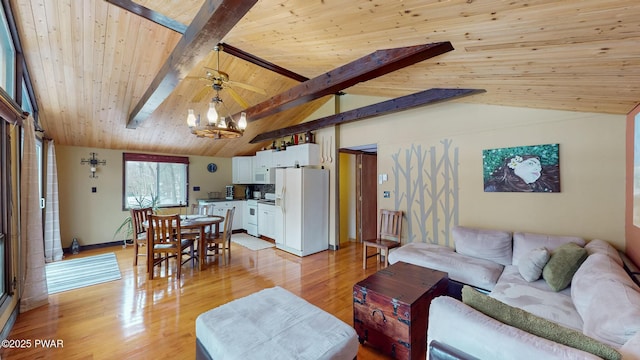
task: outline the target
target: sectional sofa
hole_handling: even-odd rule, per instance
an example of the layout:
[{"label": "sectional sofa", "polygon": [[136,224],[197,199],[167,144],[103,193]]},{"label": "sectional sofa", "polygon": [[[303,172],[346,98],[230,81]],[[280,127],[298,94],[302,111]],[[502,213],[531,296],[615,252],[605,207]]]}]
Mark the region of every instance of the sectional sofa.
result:
[{"label": "sectional sofa", "polygon": [[410,243],[391,251],[389,255],[389,263],[402,261],[447,272],[451,283],[459,285],[450,288],[450,295],[432,300],[429,313],[428,343],[445,345],[451,351],[446,358],[513,359],[601,359],[640,359],[640,289],[626,269],[618,251],[605,241],[597,240],[586,241],[580,237],[559,236],[463,227],[457,227],[452,230],[455,248],[432,244]]}]

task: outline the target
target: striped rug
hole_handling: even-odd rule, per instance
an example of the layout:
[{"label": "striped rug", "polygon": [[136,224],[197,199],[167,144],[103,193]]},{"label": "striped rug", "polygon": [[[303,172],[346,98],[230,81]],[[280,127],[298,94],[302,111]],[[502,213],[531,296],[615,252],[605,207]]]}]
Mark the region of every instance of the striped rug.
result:
[{"label": "striped rug", "polygon": [[46,275],[47,279],[48,293],[52,294],[106,282],[120,279],[121,275],[115,253],[108,253],[99,255],[75,259],[60,261],[46,264]]}]

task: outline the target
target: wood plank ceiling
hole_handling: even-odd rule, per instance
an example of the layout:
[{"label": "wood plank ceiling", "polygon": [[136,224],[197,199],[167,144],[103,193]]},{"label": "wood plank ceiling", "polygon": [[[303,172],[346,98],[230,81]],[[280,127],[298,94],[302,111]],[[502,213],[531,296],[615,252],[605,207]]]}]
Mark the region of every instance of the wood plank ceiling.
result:
[{"label": "wood plank ceiling", "polygon": [[[313,78],[377,50],[446,41],[450,41],[456,50],[346,89],[345,93],[395,98],[432,88],[468,88],[485,89],[486,93],[462,98],[455,101],[565,110],[625,114],[640,100],[640,6],[636,0],[533,0],[529,1],[475,0],[365,0],[344,2],[339,0],[261,0],[222,38],[223,42],[308,78]],[[48,137],[63,145],[194,155],[227,156],[250,154],[264,145],[248,143],[258,134],[297,124],[327,101],[325,97],[251,123],[242,138],[233,140],[199,139],[192,135],[186,125],[187,109],[193,108],[204,116],[209,98],[197,103],[191,101],[207,82],[197,79],[205,74],[204,66],[216,66],[213,52],[189,71],[169,97],[136,129],[126,129],[128,118],[180,39],[180,34],[102,0],[10,0],[40,111],[40,121]],[[219,65],[233,80],[266,89],[268,96],[237,88],[238,93],[253,106],[300,83],[222,52]],[[190,24],[203,4],[204,0],[139,0],[139,4],[186,25]],[[222,91],[221,96],[232,114],[242,108]]]}]

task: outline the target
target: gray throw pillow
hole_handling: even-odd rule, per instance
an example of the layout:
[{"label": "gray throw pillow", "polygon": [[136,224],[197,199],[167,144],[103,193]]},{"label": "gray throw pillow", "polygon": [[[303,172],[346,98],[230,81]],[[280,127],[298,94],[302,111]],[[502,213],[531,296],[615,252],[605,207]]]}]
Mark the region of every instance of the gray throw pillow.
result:
[{"label": "gray throw pillow", "polygon": [[546,248],[542,247],[542,248],[533,249],[522,258],[518,261],[518,269],[521,275],[526,281],[531,282],[538,280],[542,274],[543,269],[549,260],[550,258],[550,253]]}]

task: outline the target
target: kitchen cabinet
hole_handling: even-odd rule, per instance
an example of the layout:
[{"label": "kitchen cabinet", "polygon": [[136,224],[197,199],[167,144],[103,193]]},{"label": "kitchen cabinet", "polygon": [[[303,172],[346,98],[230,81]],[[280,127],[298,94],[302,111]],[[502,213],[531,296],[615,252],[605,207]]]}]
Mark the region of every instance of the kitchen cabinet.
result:
[{"label": "kitchen cabinet", "polygon": [[[214,201],[200,200],[199,205],[205,205],[209,206],[213,205],[213,211],[212,215],[216,215],[225,218],[226,216],[227,209],[236,208],[233,221],[232,228],[233,230],[237,230],[244,229],[243,221],[244,209],[246,201],[240,201],[242,200],[234,201]],[[220,231],[223,231],[225,222],[224,221],[220,223]]]},{"label": "kitchen cabinet", "polygon": [[256,153],[256,158],[254,162],[254,171],[257,169],[266,169],[276,167],[294,167],[297,165],[301,166],[320,165],[320,146],[317,144],[308,143],[288,147],[283,151],[264,150]]},{"label": "kitchen cabinet", "polygon": [[272,167],[288,167],[320,165],[320,157],[319,144],[303,144],[287,147],[285,151],[272,152]]},{"label": "kitchen cabinet", "polygon": [[[296,151],[284,150],[286,151],[279,151],[273,152],[272,157],[272,163],[273,167],[293,167],[295,164],[295,157]],[[291,149],[294,147],[290,147],[286,149]]]},{"label": "kitchen cabinet", "polygon": [[265,169],[273,167],[272,162],[272,154],[275,152],[271,150],[262,150],[264,151],[259,151],[256,153],[254,166],[254,170],[257,169]]},{"label": "kitchen cabinet", "polygon": [[232,182],[235,184],[249,184],[253,183],[253,157],[249,156],[241,156],[237,157],[232,157]]},{"label": "kitchen cabinet", "polygon": [[258,234],[274,239],[276,238],[275,216],[276,206],[269,204],[258,203]]},{"label": "kitchen cabinet", "polygon": [[294,146],[288,147],[286,151],[288,153],[290,153],[288,163],[294,163],[286,167],[292,167],[297,165],[302,166],[307,166],[320,165],[320,154],[319,145],[317,144],[307,143],[309,144],[302,144]]},{"label": "kitchen cabinet", "polygon": [[270,170],[273,166],[272,162],[273,160],[273,150],[266,150],[257,152],[254,158],[253,175],[253,184],[272,184],[275,182],[275,178],[270,175]]}]

